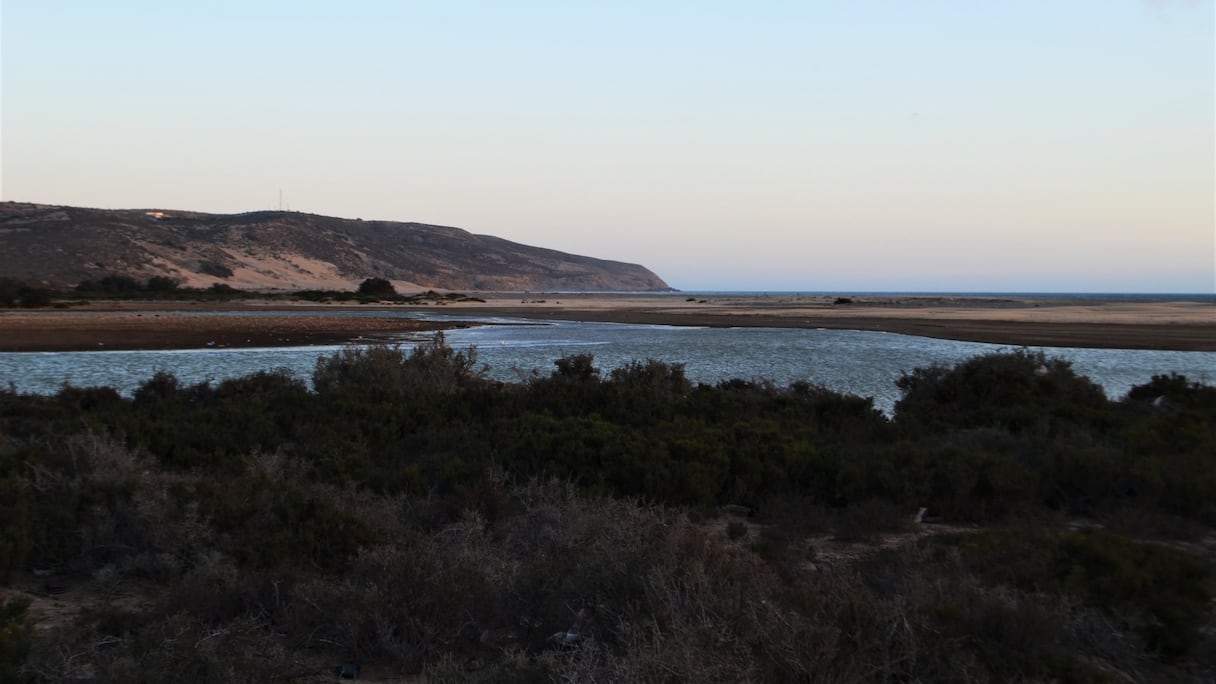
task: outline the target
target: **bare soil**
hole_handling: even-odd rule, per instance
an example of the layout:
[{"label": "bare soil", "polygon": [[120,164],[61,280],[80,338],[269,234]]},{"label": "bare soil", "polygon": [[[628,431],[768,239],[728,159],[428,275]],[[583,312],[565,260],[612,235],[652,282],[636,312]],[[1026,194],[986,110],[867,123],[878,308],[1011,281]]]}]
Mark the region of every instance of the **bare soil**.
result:
[{"label": "bare soil", "polygon": [[0,351],[60,351],[182,349],[200,348],[306,346],[399,339],[402,334],[425,332],[464,326],[459,323],[441,323],[389,317],[345,318],[317,315],[287,315],[270,311],[249,315],[160,310],[156,311],[99,312],[77,311],[70,312],[0,313]]},{"label": "bare soil", "polygon": [[[569,320],[716,327],[824,328],[881,331],[945,339],[1018,345],[1201,351],[1216,351],[1216,305],[1194,301],[1162,302],[972,297],[854,297],[845,305],[825,296],[729,296],[700,298],[677,294],[563,294],[477,293],[484,301],[445,304],[445,313],[478,317],[501,316],[543,320]],[[464,323],[437,323],[387,317],[338,318],[319,314],[344,305],[296,305],[279,303],[99,302],[81,308],[0,312],[0,351],[196,348],[206,346],[272,346],[329,344],[468,325]],[[435,310],[431,307],[345,305],[361,311]]]}]

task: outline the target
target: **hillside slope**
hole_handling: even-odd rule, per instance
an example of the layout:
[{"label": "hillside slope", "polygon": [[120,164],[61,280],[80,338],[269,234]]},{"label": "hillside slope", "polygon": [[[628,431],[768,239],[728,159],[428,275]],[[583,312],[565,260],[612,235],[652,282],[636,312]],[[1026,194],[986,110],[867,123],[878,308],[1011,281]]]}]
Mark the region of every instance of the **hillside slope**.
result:
[{"label": "hillside slope", "polygon": [[135,277],[169,276],[192,288],[222,283],[241,289],[347,289],[368,277],[386,278],[403,287],[473,290],[653,291],[670,289],[662,279],[642,266],[598,259],[520,244],[455,228],[423,224],[345,219],[293,212],[265,211],[229,215],[179,211],[111,210],[7,202],[0,204],[0,275],[43,286],[68,287],[113,273]]}]

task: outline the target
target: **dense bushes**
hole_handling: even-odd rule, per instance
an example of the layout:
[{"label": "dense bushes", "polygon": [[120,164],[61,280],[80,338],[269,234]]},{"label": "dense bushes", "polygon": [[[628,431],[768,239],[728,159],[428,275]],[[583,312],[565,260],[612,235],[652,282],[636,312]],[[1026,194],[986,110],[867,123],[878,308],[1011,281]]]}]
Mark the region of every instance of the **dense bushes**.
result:
[{"label": "dense bushes", "polygon": [[51,305],[53,292],[47,288],[35,287],[14,279],[0,276],[0,307],[10,307],[39,308]]},{"label": "dense bushes", "polygon": [[1148,649],[1172,660],[1192,651],[1202,638],[1201,629],[1208,623],[1212,593],[1210,568],[1200,560],[1180,550],[1161,545],[1137,542],[1095,530],[1061,532],[1014,528],[940,538],[938,543],[962,550],[964,560],[985,582],[1074,599],[1114,616],[1139,633]]},{"label": "dense bushes", "polygon": [[31,523],[29,513],[29,498],[24,489],[23,482],[17,469],[17,459],[11,455],[0,453],[0,583],[8,582],[14,574],[24,567],[29,552],[30,542],[29,528]]},{"label": "dense bushes", "polygon": [[430,397],[452,393],[484,375],[486,369],[477,367],[477,357],[474,347],[459,352],[446,345],[440,332],[428,341],[420,343],[408,352],[396,346],[350,347],[342,349],[331,356],[319,358],[313,374],[313,385],[321,396],[341,395],[352,396],[363,402],[373,402],[410,397]]},{"label": "dense bushes", "polygon": [[[177,535],[178,556],[194,558],[179,567],[156,601],[137,610],[112,608],[85,615],[34,643],[28,668],[46,682],[94,672],[104,680],[255,681],[326,672],[336,663],[357,662],[379,679],[420,672],[462,680],[523,681],[881,681],[1010,680],[1103,681],[1103,670],[1139,680],[1168,671],[1143,657],[1152,650],[1126,641],[1146,625],[1177,597],[1193,601],[1190,615],[1203,606],[1203,595],[1190,594],[1200,575],[1170,573],[1188,563],[1127,543],[1097,558],[1159,559],[1156,565],[1109,570],[1065,534],[1036,561],[1039,535],[1003,545],[963,535],[949,544],[901,546],[852,564],[790,565],[788,557],[753,553],[745,542],[713,534],[682,510],[583,495],[562,483],[533,481],[513,486],[492,472],[459,507],[435,497],[387,497],[314,489],[332,515],[378,532],[355,546],[332,550],[341,566],[318,565],[316,557],[285,555],[273,566],[243,555],[242,545],[219,530],[228,523],[197,518],[202,544]],[[257,489],[304,486],[286,461],[255,466],[267,479]],[[214,483],[239,501],[250,493],[234,478]],[[1126,579],[1165,572],[1138,595]],[[1055,574],[1078,563],[1087,574]],[[1161,626],[1192,628],[1194,622],[1174,621]],[[1163,586],[1182,579],[1180,590]]]},{"label": "dense bushes", "polygon": [[[390,281],[370,277],[351,290],[305,290],[278,292],[261,292],[241,290],[227,283],[217,282],[203,288],[185,286],[177,279],[164,275],[142,279],[122,274],[111,274],[94,279],[85,280],[66,290],[32,285],[9,277],[0,277],[0,308],[22,307],[33,308],[52,306],[62,308],[94,300],[140,300],[149,301],[172,300],[225,301],[241,299],[329,302],[357,302],[362,304],[389,303],[418,306],[441,305],[458,302],[485,302],[481,299],[456,292],[441,293],[431,290],[406,295],[397,293]],[[198,267],[198,273],[224,279],[234,276],[232,269],[217,262],[203,261]]]},{"label": "dense bushes", "polygon": [[361,282],[356,291],[360,295],[371,297],[384,298],[391,298],[396,297],[398,293],[390,281],[382,278],[368,278]]},{"label": "dense bushes", "polygon": [[[284,450],[322,469],[327,479],[388,491],[449,490],[494,462],[520,477],[552,475],[570,478],[595,491],[690,505],[759,504],[768,497],[796,495],[839,507],[881,498],[913,512],[924,505],[935,515],[980,522],[1037,512],[1106,516],[1133,509],[1210,524],[1216,521],[1216,408],[1216,391],[1178,378],[1159,378],[1115,403],[1061,362],[1022,352],[976,358],[955,368],[920,369],[901,380],[906,392],[892,421],[875,410],[871,401],[801,384],[782,388],[763,383],[736,381],[692,387],[679,365],[637,361],[603,375],[588,355],[558,359],[554,373],[512,386],[486,380],[473,350],[453,350],[438,337],[410,349],[379,346],[345,349],[318,361],[310,390],[286,371],[267,371],[213,385],[183,386],[172,374],[161,372],[136,389],[132,402],[70,387],[40,409],[115,435],[169,466],[238,469],[244,454]],[[55,421],[32,422],[47,430]]]},{"label": "dense bushes", "polygon": [[1078,423],[1091,419],[1109,404],[1102,389],[1090,380],[1076,375],[1067,361],[1050,359],[1040,352],[1017,351],[1012,353],[996,353],[975,357],[950,368],[939,366],[917,369],[901,378],[897,384],[903,391],[903,398],[897,403],[896,413],[900,422],[912,424],[919,423],[934,429],[983,427],[1001,429],[1015,434],[1032,430],[1051,430],[1063,423]]},{"label": "dense bushes", "polygon": [[239,470],[247,453],[285,451],[323,470],[327,479],[388,491],[450,490],[494,462],[520,477],[558,475],[603,493],[692,505],[757,504],[770,497],[796,495],[839,507],[880,498],[912,511],[925,505],[936,515],[981,522],[1040,512],[1104,516],[1134,510],[1209,524],[1216,522],[1216,390],[1175,378],[1158,378],[1115,403],[1061,362],[1022,352],[981,357],[952,368],[920,369],[900,381],[907,392],[889,421],[869,401],[799,384],[786,388],[741,380],[693,388],[678,365],[637,361],[603,375],[587,355],[558,359],[554,373],[514,386],[487,381],[473,351],[448,348],[441,336],[410,349],[379,346],[346,349],[319,360],[311,378],[313,390],[285,371],[266,371],[212,385],[185,386],[164,371],[139,386],[130,402],[100,391],[65,388],[57,399],[24,402],[61,419],[22,421],[23,429],[59,430],[68,422],[115,434],[169,467]]},{"label": "dense bushes", "polygon": [[[262,681],[355,660],[382,672],[493,680],[713,681],[1019,679],[1098,681],[1110,670],[1132,677],[1193,676],[1209,667],[1211,570],[1185,552],[1109,534],[1057,531],[1065,515],[1106,522],[1109,529],[1186,535],[1216,523],[1216,390],[1175,376],[1158,378],[1112,402],[1063,363],[1025,352],[981,357],[952,368],[920,369],[902,381],[906,394],[890,421],[867,400],[811,386],[739,381],[693,387],[679,365],[641,360],[603,374],[586,355],[559,359],[552,374],[508,386],[485,379],[473,350],[453,351],[440,336],[415,348],[350,348],[318,361],[310,385],[282,370],[188,387],[166,372],[148,379],[128,400],[105,388],[65,388],[53,398],[0,391],[0,575],[24,582],[33,570],[107,594],[135,582],[160,588],[146,605],[89,611],[35,641],[25,671],[46,682],[91,674],[103,680]],[[913,529],[912,516],[920,508],[949,522],[1020,523],[925,546],[902,545],[863,562],[835,563],[811,541],[868,542]],[[716,519],[711,507],[739,503],[755,513],[747,522]]]},{"label": "dense bushes", "polygon": [[98,279],[81,281],[75,288],[76,292],[97,296],[130,296],[142,293],[163,294],[173,292],[179,288],[180,282],[173,278],[166,276],[153,276],[142,282],[130,276],[125,275],[111,274]]},{"label": "dense bushes", "polygon": [[0,684],[16,684],[22,681],[21,668],[27,657],[31,644],[31,639],[25,619],[27,609],[29,604],[28,600],[20,598],[0,601]]}]

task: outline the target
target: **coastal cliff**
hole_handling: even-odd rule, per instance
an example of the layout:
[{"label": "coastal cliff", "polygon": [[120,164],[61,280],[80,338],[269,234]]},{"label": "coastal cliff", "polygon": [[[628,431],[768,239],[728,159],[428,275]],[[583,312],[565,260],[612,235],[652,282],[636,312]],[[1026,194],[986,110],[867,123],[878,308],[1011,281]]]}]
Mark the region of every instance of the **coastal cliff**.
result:
[{"label": "coastal cliff", "polygon": [[339,218],[295,212],[275,211],[223,214],[148,209],[112,210],[8,202],[0,204],[0,275],[47,287],[68,287],[113,273],[143,279],[155,276],[169,277],[188,287],[206,287],[219,283],[242,289],[279,290],[348,288],[369,276],[391,280],[399,287],[469,290],[658,291],[671,289],[661,278],[643,266],[576,255],[512,242],[497,237],[473,234],[458,228],[416,223]]}]

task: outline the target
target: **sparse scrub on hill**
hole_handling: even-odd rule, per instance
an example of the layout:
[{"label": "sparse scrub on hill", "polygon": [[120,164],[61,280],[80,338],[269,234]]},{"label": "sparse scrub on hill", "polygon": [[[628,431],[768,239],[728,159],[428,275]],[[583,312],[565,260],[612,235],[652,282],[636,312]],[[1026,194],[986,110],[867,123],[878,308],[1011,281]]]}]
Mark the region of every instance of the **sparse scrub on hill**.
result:
[{"label": "sparse scrub on hill", "polygon": [[93,294],[108,294],[112,295],[133,293],[141,291],[144,287],[133,277],[111,274],[95,280],[86,280],[79,283],[75,289],[79,292]]},{"label": "sparse scrub on hill", "polygon": [[207,275],[219,278],[229,278],[234,275],[234,271],[229,267],[219,262],[206,260],[199,263],[198,272]]},{"label": "sparse scrub on hill", "polygon": [[0,307],[13,307],[18,305],[20,301],[20,292],[25,284],[11,278],[0,278]]},{"label": "sparse scrub on hill", "polygon": [[52,305],[55,292],[47,288],[35,287],[12,278],[0,277],[0,308],[18,307],[27,308],[41,308]]},{"label": "sparse scrub on hill", "polygon": [[[143,280],[128,275],[112,274],[95,279],[85,280],[67,291],[32,286],[10,278],[0,278],[0,308],[16,307],[35,308],[50,306],[63,307],[84,301],[130,300],[143,301],[169,300],[222,301],[261,299],[281,301],[309,301],[323,303],[351,303],[366,304],[387,303],[412,306],[441,305],[463,302],[485,303],[483,299],[456,292],[440,293],[433,290],[407,295],[398,294],[390,281],[378,278],[368,278],[353,290],[322,290],[310,289],[270,292],[238,289],[226,283],[215,283],[203,288],[184,286],[178,279],[159,275]],[[199,272],[221,278],[231,277],[232,273],[227,267],[206,261]]]},{"label": "sparse scrub on hill", "polygon": [[144,292],[155,293],[161,293],[170,292],[178,289],[180,283],[175,279],[165,276],[154,276],[149,278],[143,288]]},{"label": "sparse scrub on hill", "polygon": [[[512,385],[485,380],[473,350],[455,351],[439,336],[417,347],[348,348],[319,361],[309,384],[281,369],[195,386],[158,372],[126,399],[109,388],[65,387],[54,397],[0,390],[0,582],[66,588],[95,597],[79,614],[33,638],[22,672],[37,682],[93,676],[102,681],[249,681],[332,676],[334,666],[355,661],[385,679],[423,673],[439,681],[860,681],[1202,679],[1212,674],[1212,560],[1161,543],[1129,539],[1123,530],[1190,529],[1192,540],[1210,532],[1216,495],[1216,390],[1176,376],[1158,378],[1110,401],[1065,365],[1026,352],[985,356],[954,367],[914,371],[892,420],[866,400],[803,384],[781,387],[758,380],[693,386],[680,365],[646,360],[603,373],[588,354],[558,359],[551,374]],[[916,543],[920,508],[928,521],[983,523],[988,528]],[[1108,525],[1106,533],[1068,531],[1059,522],[1076,516]],[[748,518],[717,516],[721,506]],[[117,601],[136,590],[144,601]]]}]

